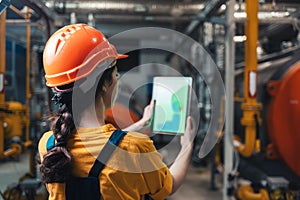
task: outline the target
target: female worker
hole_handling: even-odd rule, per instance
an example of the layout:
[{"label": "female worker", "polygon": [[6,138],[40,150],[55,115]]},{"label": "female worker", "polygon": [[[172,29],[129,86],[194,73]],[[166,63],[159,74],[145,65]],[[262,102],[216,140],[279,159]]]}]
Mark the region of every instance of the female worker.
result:
[{"label": "female worker", "polygon": [[[53,100],[59,107],[58,113],[53,122],[52,130],[43,135],[39,143],[39,151],[41,159],[40,171],[47,188],[51,200],[65,199],[65,182],[71,174],[78,177],[86,177],[100,151],[110,136],[117,129],[110,124],[105,124],[104,111],[113,105],[117,92],[117,75],[116,60],[127,56],[117,54],[116,49],[108,41],[101,32],[85,24],[74,24],[62,28],[52,35],[45,46],[43,57],[47,86],[52,88],[54,95]],[[181,139],[181,150],[170,169],[163,163],[160,155],[156,150],[150,138],[146,135],[134,132],[128,132],[119,145],[119,149],[114,154],[99,175],[100,185],[100,191],[103,199],[107,200],[130,199],[134,200],[143,199],[146,194],[152,198],[160,200],[164,199],[176,191],[184,179],[188,166],[192,150],[193,130],[192,119],[188,116],[186,132]],[[129,127],[127,131],[136,127],[142,127],[147,124],[153,103],[145,109],[144,117],[134,125]],[[52,135],[55,145],[48,146]]]}]

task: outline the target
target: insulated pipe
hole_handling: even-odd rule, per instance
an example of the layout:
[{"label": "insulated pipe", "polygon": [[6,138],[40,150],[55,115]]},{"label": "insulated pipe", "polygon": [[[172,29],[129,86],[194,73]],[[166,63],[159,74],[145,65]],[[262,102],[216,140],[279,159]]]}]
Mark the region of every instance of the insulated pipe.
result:
[{"label": "insulated pipe", "polygon": [[[5,102],[4,83],[5,63],[6,54],[5,56],[6,48],[6,21],[5,23],[6,17],[6,11],[3,11],[0,17],[0,77],[1,75],[0,82],[1,87],[0,90],[0,109],[5,109]],[[3,157],[4,149],[4,130],[3,126],[4,118],[4,114],[1,110],[0,113],[0,158]]]},{"label": "insulated pipe", "polygon": [[137,14],[164,15],[173,15],[177,16],[186,15],[193,15],[203,9],[206,4],[202,2],[198,3],[199,2],[180,3],[174,4],[174,1],[168,1],[146,0],[135,0],[127,1],[129,0],[113,1],[97,1],[93,0],[85,1],[70,1],[58,2],[54,0],[49,0],[46,2],[46,6],[64,14],[69,14],[73,12],[78,13],[83,13],[87,14],[91,13],[114,14],[112,13],[123,14]]},{"label": "insulated pipe", "polygon": [[231,199],[232,194],[228,193],[232,183],[229,178],[233,170],[234,156],[233,158],[234,152],[234,148],[232,144],[233,140],[234,114],[234,71],[235,49],[235,44],[233,40],[233,35],[234,37],[236,29],[236,25],[234,22],[234,6],[236,2],[235,0],[229,0],[227,9],[226,14],[226,19],[228,24],[226,32],[225,51],[226,52],[225,56],[225,86],[226,90],[225,113],[225,118],[226,118],[225,122],[224,145],[224,168],[223,191],[223,200],[227,200]]},{"label": "insulated pipe", "polygon": [[[293,24],[297,22],[298,21],[297,17],[295,17],[291,16],[290,12],[286,11],[259,11],[258,14],[259,23],[261,24],[268,23],[273,24],[271,23],[288,24]],[[239,11],[234,12],[235,20],[237,23],[241,23],[247,21],[247,15],[245,12]]]},{"label": "insulated pipe", "polygon": [[30,24],[32,26],[36,26],[34,27],[40,28],[42,25],[36,22],[32,22],[28,20],[18,19],[10,19],[6,20],[6,25],[9,26],[15,26],[13,27],[20,26],[18,27],[22,26],[26,26]]},{"label": "insulated pipe", "polygon": [[258,0],[246,0],[246,8],[247,20],[245,24],[245,32],[246,36],[245,47],[245,55],[244,86],[244,95],[245,101],[242,105],[243,114],[243,118],[241,119],[241,123],[245,128],[245,144],[241,144],[237,149],[241,155],[246,157],[250,157],[253,153],[255,149],[256,137],[256,127],[255,114],[259,122],[261,122],[260,113],[261,108],[262,110],[262,105],[258,103],[256,98],[257,96],[257,53],[258,31]]}]

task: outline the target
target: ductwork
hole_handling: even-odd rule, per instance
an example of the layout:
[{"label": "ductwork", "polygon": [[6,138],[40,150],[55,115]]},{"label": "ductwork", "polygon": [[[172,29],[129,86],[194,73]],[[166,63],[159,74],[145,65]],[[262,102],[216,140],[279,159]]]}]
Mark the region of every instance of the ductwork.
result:
[{"label": "ductwork", "polygon": [[161,1],[155,0],[143,0],[125,1],[127,0],[119,1],[112,1],[114,0],[106,1],[84,1],[74,0],[76,1],[68,0],[48,0],[44,2],[48,7],[53,9],[59,13],[64,14],[68,14],[73,12],[81,14],[87,14],[91,13],[100,14],[121,14],[131,15],[135,14],[156,15],[160,15],[164,16],[169,15],[175,16],[194,15],[204,8],[206,2],[197,2],[175,3],[174,1],[166,0]]},{"label": "ductwork", "polygon": [[[135,22],[140,22],[142,21],[147,22],[164,23],[170,23],[174,21],[175,19],[174,17],[170,16],[144,16],[126,15],[95,15],[95,21],[104,23],[107,22],[118,22],[122,21]],[[177,18],[176,17],[176,22],[187,22],[191,20],[191,17],[187,16],[182,16]]]},{"label": "ductwork", "polygon": [[[158,1],[160,0],[117,0],[108,0],[104,1],[88,0],[45,0],[45,5],[49,8],[61,14],[67,14],[76,13],[76,17],[85,16],[89,14],[94,14],[97,19],[102,19],[101,16],[113,16],[119,18],[116,20],[112,18],[109,20],[124,21],[132,20],[137,21],[141,20],[146,21],[159,21],[170,22],[174,20],[182,21],[191,21],[191,17],[202,16],[205,11],[204,7],[209,7],[214,2],[218,3],[223,2],[222,0],[206,1],[195,1],[174,3],[174,1],[168,0]],[[260,23],[271,23],[275,22],[282,23],[290,23],[295,19],[291,18],[287,18],[290,13],[286,11],[289,8],[295,8],[296,4],[279,3],[276,7],[278,8],[272,8],[272,4],[263,4],[260,6],[259,17]],[[235,16],[236,22],[244,22],[246,18],[244,3],[238,3],[235,8],[236,9]],[[226,6],[220,8],[219,12],[223,12]],[[204,20],[208,17],[204,14]]]}]

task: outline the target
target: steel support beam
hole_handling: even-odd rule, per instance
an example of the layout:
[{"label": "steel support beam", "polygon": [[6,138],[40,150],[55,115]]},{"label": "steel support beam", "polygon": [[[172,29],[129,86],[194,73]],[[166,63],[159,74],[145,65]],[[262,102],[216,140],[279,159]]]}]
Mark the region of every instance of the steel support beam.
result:
[{"label": "steel support beam", "polygon": [[234,110],[234,79],[235,57],[235,44],[233,39],[235,35],[235,29],[234,10],[235,0],[229,0],[227,6],[226,17],[227,21],[225,41],[225,88],[226,92],[225,111],[226,119],[225,123],[224,144],[225,148],[224,153],[224,169],[223,192],[223,200],[228,200],[231,194],[228,193],[230,187],[231,187],[230,183],[229,178],[233,170],[233,159],[234,149],[233,144]]}]

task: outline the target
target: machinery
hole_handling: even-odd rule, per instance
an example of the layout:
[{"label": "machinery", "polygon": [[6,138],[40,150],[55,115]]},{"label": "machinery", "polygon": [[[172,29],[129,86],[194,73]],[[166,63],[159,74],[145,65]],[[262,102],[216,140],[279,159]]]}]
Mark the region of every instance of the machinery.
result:
[{"label": "machinery", "polygon": [[[0,29],[1,34],[0,39],[0,162],[4,162],[7,160],[11,160],[18,162],[18,158],[26,151],[30,153],[29,172],[20,177],[19,183],[9,185],[4,192],[0,191],[2,198],[6,200],[13,199],[46,199],[47,195],[41,181],[36,178],[36,157],[37,143],[42,125],[42,118],[45,113],[43,109],[44,103],[37,103],[45,100],[45,91],[39,90],[39,85],[35,83],[36,77],[41,77],[36,68],[37,55],[33,53],[30,40],[30,25],[26,26],[27,36],[26,47],[17,44],[13,41],[9,42],[6,37],[6,10],[1,10]],[[10,1],[4,1],[5,8],[10,7],[12,10],[26,19],[30,19],[30,10],[27,8],[27,15],[24,15],[12,5],[10,5]],[[7,48],[7,44],[12,46]],[[15,67],[19,64],[18,69]],[[31,69],[31,63],[33,67]]]},{"label": "machinery", "polygon": [[[295,200],[300,199],[300,160],[298,156],[300,141],[300,129],[298,125],[300,114],[299,102],[300,98],[300,58],[299,35],[297,39],[300,13],[298,6],[291,6],[291,14],[284,17],[287,12],[283,8],[274,6],[274,0],[240,0],[236,5],[235,21],[238,25],[235,34],[244,35],[247,39],[244,46],[236,43],[236,64],[233,75],[235,84],[234,91],[234,137],[233,141],[235,153],[234,162],[237,168],[227,177],[225,173],[224,179],[228,179],[229,185],[226,189],[227,195],[243,200]],[[34,148],[35,140],[40,136],[31,133],[30,129],[34,126],[33,118],[41,120],[49,113],[45,107],[51,106],[47,98],[48,91],[37,84],[34,77],[41,77],[42,72],[32,75],[38,69],[30,69],[30,56],[33,49],[30,45],[30,23],[26,23],[26,59],[24,59],[26,77],[23,101],[7,99],[5,94],[6,85],[4,81],[9,74],[5,61],[5,54],[6,44],[4,35],[0,34],[0,160],[21,155],[24,150]],[[224,6],[228,1],[223,0],[203,1],[201,5],[205,2],[204,8],[201,12],[193,14],[194,21],[181,27],[187,27],[185,34],[189,36],[199,34],[193,38],[203,43],[212,54],[222,76],[227,73],[225,69],[225,59],[224,36],[230,27],[223,18],[219,21],[218,17],[224,14]],[[114,108],[106,112],[106,121],[112,123],[121,128],[125,127],[139,119],[142,114],[142,108],[134,98],[121,94]],[[202,77],[190,68],[184,67],[181,71],[183,75],[192,75],[196,83],[199,108],[201,115],[200,128],[196,142],[196,153],[205,135],[211,117],[212,107],[208,90]],[[29,195],[38,197],[33,191],[41,187],[40,183],[23,177],[17,185],[11,186],[4,195],[18,195],[26,190]],[[49,10],[38,1],[24,1],[28,5],[32,5],[36,9],[35,18],[42,17],[46,18],[43,31],[49,36],[50,30],[50,22],[54,21],[59,25],[63,25],[62,21],[49,20]],[[224,165],[226,161],[222,156],[222,146],[225,142],[220,137],[220,141],[212,153],[215,166],[212,167],[212,177],[218,172],[224,172]],[[5,8],[13,9],[27,21],[30,16],[30,11],[25,15],[9,4],[10,0],[6,0],[0,10],[1,18],[0,25],[0,33],[5,32]],[[53,6],[56,11],[74,16],[77,10],[72,10],[72,1],[66,1],[62,5],[49,0],[48,5]],[[93,15],[89,15],[91,7],[81,8],[84,16],[93,19]],[[257,58],[257,41],[259,41],[259,48],[264,48],[266,54]],[[99,15],[96,19],[106,21],[113,20],[113,14],[108,19]],[[206,22],[213,27],[211,40],[206,33],[210,30]],[[299,0],[287,0],[282,2],[299,5]],[[258,8],[260,6],[266,5],[263,11],[258,19]],[[276,15],[285,15],[280,18],[270,19]],[[120,119],[112,118],[114,111]],[[123,19],[132,19],[119,16],[116,21]],[[195,54],[194,59],[198,59],[200,65],[199,55]],[[132,108],[125,108],[129,101]],[[178,66],[187,66],[182,61]],[[33,19],[35,29],[34,34],[38,32]],[[181,16],[182,20],[192,20]],[[66,15],[60,19],[69,19]],[[264,23],[272,25],[260,24],[260,20]],[[37,86],[41,87],[39,91],[36,90]],[[36,104],[32,106],[32,99]],[[138,13],[133,12],[132,17]],[[122,10],[126,13],[125,6]],[[30,176],[34,175],[33,169]],[[161,8],[157,6],[151,9]],[[243,15],[247,12],[247,18]],[[137,98],[144,95],[136,95]],[[130,94],[135,92],[130,90]],[[40,107],[36,106],[44,104]]]},{"label": "machinery", "polygon": [[[22,147],[28,148],[32,143],[29,138],[29,97],[29,90],[26,97],[28,101],[26,106],[18,102],[6,102],[5,97],[5,78],[6,54],[5,56],[6,48],[6,39],[5,34],[1,34],[1,40],[0,44],[1,54],[1,63],[0,68],[1,80],[0,109],[1,107],[0,120],[0,158],[4,158],[19,155],[22,151]],[[1,15],[1,33],[5,33],[6,29],[5,23],[6,17],[6,10]],[[29,88],[29,75],[27,82]]]},{"label": "machinery", "polygon": [[[300,97],[298,93],[300,69],[300,52],[299,43],[295,43],[294,47],[286,49],[262,56],[258,60],[257,53],[257,41],[259,41],[258,28],[258,1],[246,1],[246,6],[247,20],[245,23],[245,34],[247,38],[245,45],[245,62],[235,68],[235,76],[234,133],[235,135],[233,143],[236,151],[234,161],[238,167],[227,177],[231,185],[228,189],[228,196],[234,195],[236,198],[244,200],[255,200],[282,199],[292,200],[299,199],[300,191],[300,176],[299,172],[300,168],[299,161],[297,154],[299,150],[299,130],[297,126],[297,122],[300,116],[299,103]],[[288,39],[289,41],[300,33],[295,29],[286,33],[294,36]],[[280,32],[276,37],[281,38]],[[274,43],[280,41],[278,38]]]},{"label": "machinery", "polygon": [[[248,140],[246,145],[252,146],[251,155],[241,155],[239,159],[238,177],[251,181],[251,185],[242,186],[238,189],[237,194],[240,199],[298,199],[300,187],[299,165],[297,157],[299,136],[299,132],[295,123],[299,117],[300,113],[298,108],[299,104],[296,103],[299,99],[297,88],[299,84],[299,72],[300,68],[299,61],[300,60],[299,47],[285,52],[275,54],[258,64],[258,89],[257,98],[259,103],[260,101],[262,106],[261,117],[261,123],[255,116],[256,124],[255,123],[256,130],[255,135],[250,136],[239,134],[244,132],[245,128],[239,123],[235,123],[235,129],[236,137],[243,141]],[[236,100],[243,92],[243,71],[236,70]],[[239,121],[242,117],[241,102],[235,101],[235,121]],[[237,151],[239,152],[239,141],[236,140]]]},{"label": "machinery", "polygon": [[22,151],[22,138],[23,128],[25,127],[26,123],[26,116],[25,114],[26,110],[25,106],[18,102],[15,102],[11,101],[6,103],[7,107],[7,110],[2,110],[5,114],[3,121],[4,135],[4,140],[5,142],[4,147],[5,151],[3,154],[4,157],[13,156],[20,154]]},{"label": "machinery", "polygon": [[[265,200],[282,199],[295,200],[300,198],[300,168],[298,156],[299,148],[299,130],[297,123],[300,118],[299,103],[300,99],[299,92],[300,50],[298,37],[299,29],[288,21],[282,21],[278,24],[274,21],[269,25],[268,19],[262,19],[257,8],[263,9],[257,0],[248,0],[239,2],[245,3],[245,7],[247,19],[243,21],[235,20],[236,26],[235,34],[245,35],[245,40],[235,43],[235,66],[233,74],[225,77],[234,77],[234,109],[233,130],[226,133],[228,135],[234,133],[234,137],[229,137],[231,141],[225,140],[225,136],[220,137],[220,142],[211,153],[213,158],[211,174],[211,189],[215,189],[214,178],[216,173],[221,173],[228,184],[223,191],[226,199],[232,197],[243,200]],[[232,73],[225,70],[225,55],[230,53],[224,51],[226,32],[229,32],[232,27],[217,18],[203,18],[204,24],[200,29],[206,49],[211,52],[214,59],[219,68],[221,74]],[[211,107],[211,102],[201,99],[209,99],[209,93],[205,83],[199,82],[198,88],[202,88],[200,92],[201,120],[201,130],[205,135],[206,128],[210,122],[211,109],[205,109]],[[226,151],[226,146],[234,146],[233,159],[227,161],[225,153],[232,153]],[[291,15],[299,23],[299,9]],[[226,163],[230,162],[232,166],[228,175],[226,169]],[[232,122],[227,118],[230,122],[225,124],[225,131]],[[286,41],[292,45],[288,48],[284,47]],[[264,53],[258,53],[259,48],[263,48]],[[224,149],[220,148],[220,144],[225,147]],[[229,91],[230,87],[225,89]]]}]

